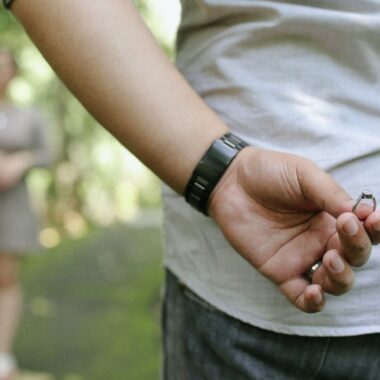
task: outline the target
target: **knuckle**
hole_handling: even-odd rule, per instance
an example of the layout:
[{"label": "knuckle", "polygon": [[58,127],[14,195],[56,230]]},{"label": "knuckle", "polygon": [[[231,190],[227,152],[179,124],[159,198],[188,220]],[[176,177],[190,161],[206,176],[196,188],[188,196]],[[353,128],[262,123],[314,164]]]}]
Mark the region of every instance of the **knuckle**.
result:
[{"label": "knuckle", "polygon": [[323,310],[325,304],[324,300],[321,304],[317,305],[311,302],[312,301],[306,301],[305,303],[305,300],[301,294],[299,297],[295,298],[292,302],[294,306],[303,312],[308,314],[312,314],[317,313]]},{"label": "knuckle", "polygon": [[350,265],[354,267],[360,267],[364,265],[367,262],[371,252],[372,248],[372,244],[363,244],[361,245],[357,245],[353,248],[350,250],[350,254],[346,255],[347,260]]},{"label": "knuckle", "polygon": [[380,233],[376,231],[377,232],[372,232],[370,233],[370,237],[372,245],[378,245],[380,242]]},{"label": "knuckle", "polygon": [[354,274],[353,273],[351,269],[350,272],[342,277],[338,279],[334,278],[330,278],[330,284],[328,292],[333,295],[338,296],[344,294],[348,292],[353,288],[355,280]]},{"label": "knuckle", "polygon": [[364,266],[368,260],[369,256],[369,253],[365,255],[363,254],[361,254],[360,257],[351,257],[350,261],[349,259],[348,261],[351,266],[354,267],[358,268]]},{"label": "knuckle", "polygon": [[367,261],[367,259],[363,259],[363,258],[361,259],[354,259],[350,261],[350,265],[353,267],[357,268],[361,267],[365,265]]},{"label": "knuckle", "polygon": [[331,292],[331,294],[332,294],[336,296],[342,295],[348,292],[352,289],[353,285],[352,281],[348,283],[341,283],[337,285],[336,284]]}]

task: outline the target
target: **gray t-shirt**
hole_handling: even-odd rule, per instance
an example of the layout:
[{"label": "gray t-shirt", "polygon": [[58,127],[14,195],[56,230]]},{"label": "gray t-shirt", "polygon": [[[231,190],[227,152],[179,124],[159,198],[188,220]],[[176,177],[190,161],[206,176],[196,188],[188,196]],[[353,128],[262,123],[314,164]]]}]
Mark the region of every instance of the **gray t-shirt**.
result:
[{"label": "gray t-shirt", "polygon": [[[354,199],[366,188],[380,196],[380,0],[313,0],[305,1],[205,0],[183,0],[183,15],[178,37],[177,66],[192,86],[235,132],[256,147],[299,154],[312,160],[335,177]],[[211,304],[228,314],[253,325],[281,333],[318,336],[340,336],[380,332],[380,251],[376,246],[368,263],[362,268],[356,269],[356,284],[352,291],[340,297],[327,296],[327,306],[323,312],[311,315],[301,312],[289,303],[271,282],[262,276],[232,249],[212,220],[191,209],[180,196],[165,187],[163,191],[166,215],[165,225],[167,248],[166,264],[185,284]]]}]

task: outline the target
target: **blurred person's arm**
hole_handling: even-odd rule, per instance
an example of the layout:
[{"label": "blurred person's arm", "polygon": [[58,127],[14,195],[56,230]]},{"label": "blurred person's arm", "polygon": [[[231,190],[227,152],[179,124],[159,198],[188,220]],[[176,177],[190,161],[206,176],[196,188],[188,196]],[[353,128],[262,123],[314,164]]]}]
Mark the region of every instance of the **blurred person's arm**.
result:
[{"label": "blurred person's arm", "polygon": [[[28,33],[58,74],[89,111],[123,144],[178,193],[183,193],[195,166],[213,141],[227,132],[228,128],[222,121],[191,88],[160,49],[143,23],[131,1],[123,0],[83,0],[75,2],[64,0],[15,0],[12,9]],[[353,285],[353,274],[350,265],[362,265],[368,259],[371,249],[371,242],[366,229],[374,242],[380,240],[380,233],[375,231],[374,225],[380,222],[380,215],[372,212],[366,219],[365,228],[350,211],[352,206],[352,199],[333,179],[308,160],[300,157],[248,147],[242,150],[223,176],[211,197],[209,211],[228,240],[244,258],[263,274],[272,280],[293,304],[302,310],[311,312],[320,310],[324,307],[323,290],[335,294],[346,292]],[[314,262],[323,257],[323,265],[314,276],[316,284],[310,285],[302,275]]]},{"label": "blurred person's arm", "polygon": [[19,151],[5,154],[0,157],[0,191],[7,191],[18,185],[23,178],[26,172],[31,168],[35,166],[36,160],[36,156],[34,152],[25,150],[26,151]]},{"label": "blurred person's arm", "polygon": [[47,129],[46,124],[40,114],[36,110],[30,114],[31,131],[31,140],[28,149],[13,151],[15,152],[6,152],[0,151],[0,191],[6,191],[17,185],[24,177],[30,169],[37,167],[44,167],[50,165],[52,162],[52,156],[51,145],[48,140]]}]

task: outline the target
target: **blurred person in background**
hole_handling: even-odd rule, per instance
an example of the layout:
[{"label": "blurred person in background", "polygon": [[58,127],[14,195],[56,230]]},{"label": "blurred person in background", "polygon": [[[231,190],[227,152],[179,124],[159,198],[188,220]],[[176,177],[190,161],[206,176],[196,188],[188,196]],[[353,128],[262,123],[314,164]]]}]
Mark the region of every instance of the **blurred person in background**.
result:
[{"label": "blurred person in background", "polygon": [[0,48],[0,380],[14,380],[16,375],[16,361],[12,354],[12,346],[19,322],[22,309],[22,293],[18,278],[18,274],[20,258],[39,248],[38,239],[38,222],[29,202],[29,197],[25,181],[25,176],[32,167],[49,165],[50,157],[44,123],[37,110],[18,107],[12,103],[7,95],[7,91],[11,82],[17,74],[17,64],[13,55],[10,51],[4,48]]},{"label": "blurred person in background", "polygon": [[380,242],[380,216],[372,193],[362,193],[373,201],[359,216],[354,213],[355,197],[368,186],[377,195],[380,191],[379,87],[380,81],[380,4],[378,0],[314,1],[182,0],[182,21],[178,33],[177,70],[169,61],[147,30],[131,1],[4,0],[66,84],[96,118],[169,186],[164,188],[167,274],[164,318],[165,379],[277,379],[378,379],[380,370],[379,247],[372,247]]}]

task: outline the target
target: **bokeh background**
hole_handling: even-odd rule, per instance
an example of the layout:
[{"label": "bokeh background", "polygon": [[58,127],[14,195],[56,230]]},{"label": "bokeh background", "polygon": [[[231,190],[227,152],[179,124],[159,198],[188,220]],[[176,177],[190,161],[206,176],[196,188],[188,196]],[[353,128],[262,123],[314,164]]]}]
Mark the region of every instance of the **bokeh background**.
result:
[{"label": "bokeh background", "polygon": [[[66,89],[26,36],[22,28],[7,11],[0,10],[0,45],[14,50],[20,69],[20,75],[12,84],[10,95],[17,104],[37,106],[43,113],[49,126],[50,139],[55,151],[55,162],[49,169],[35,169],[27,178],[32,200],[41,220],[40,242],[44,248],[39,254],[22,262],[22,280],[25,291],[25,307],[23,321],[17,338],[15,351],[20,367],[29,373],[45,373],[35,379],[68,380],[146,380],[159,378],[161,356],[160,349],[160,288],[163,275],[162,264],[162,249],[160,181],[98,124]],[[136,4],[150,29],[170,58],[174,59],[175,32],[180,18],[180,7],[177,0],[137,0]]]}]

